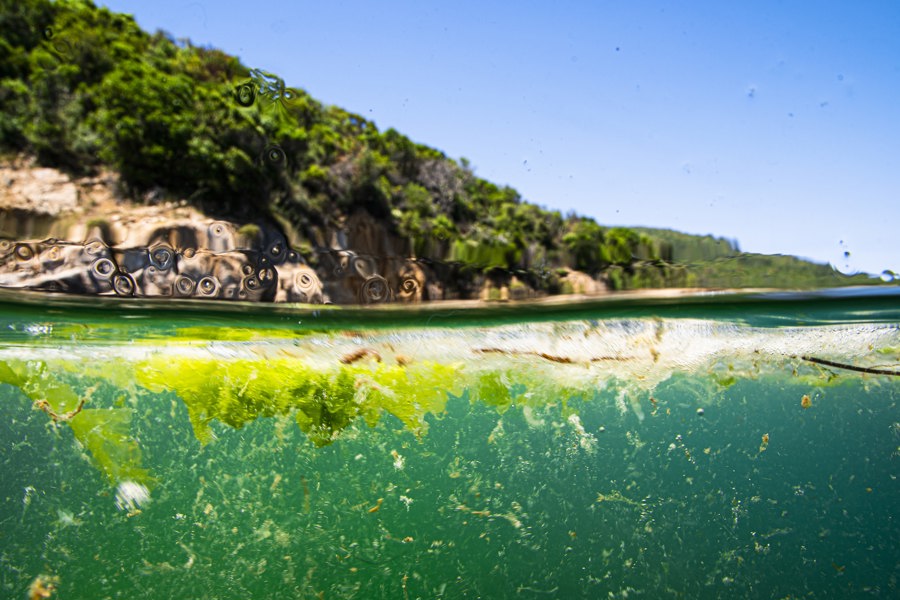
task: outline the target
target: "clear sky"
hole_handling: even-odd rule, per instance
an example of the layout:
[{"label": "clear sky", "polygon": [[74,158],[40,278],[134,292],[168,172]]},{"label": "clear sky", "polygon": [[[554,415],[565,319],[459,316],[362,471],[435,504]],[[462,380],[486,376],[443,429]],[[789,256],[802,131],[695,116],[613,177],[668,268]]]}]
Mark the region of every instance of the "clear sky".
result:
[{"label": "clear sky", "polygon": [[273,72],[322,101],[366,116],[382,130],[391,127],[454,158],[468,157],[480,177],[516,188],[526,200],[548,207],[588,215],[607,225],[645,225],[738,239],[742,251],[798,255],[833,264],[843,272],[900,270],[900,4],[897,0],[745,2],[458,0],[451,2],[384,0],[267,1],[97,0],[112,10],[133,14],[143,29],[160,30],[237,55],[247,66]]}]

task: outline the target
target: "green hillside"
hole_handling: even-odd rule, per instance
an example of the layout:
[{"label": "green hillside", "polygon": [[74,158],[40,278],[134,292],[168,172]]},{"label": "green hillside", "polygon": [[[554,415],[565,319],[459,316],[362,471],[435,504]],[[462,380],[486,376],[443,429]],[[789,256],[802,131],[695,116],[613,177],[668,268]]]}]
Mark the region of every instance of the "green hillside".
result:
[{"label": "green hillside", "polygon": [[291,241],[313,265],[327,238],[322,232],[340,229],[351,214],[364,210],[385,227],[398,253],[454,266],[454,277],[513,275],[535,289],[558,293],[565,269],[578,269],[605,280],[613,289],[673,286],[771,286],[777,278],[790,287],[844,285],[850,281],[835,276],[830,268],[787,257],[757,257],[741,254],[727,241],[660,230],[602,226],[588,218],[547,210],[523,200],[515,189],[477,178],[466,159],[454,160],[391,129],[380,131],[373,122],[341,108],[323,105],[302,89],[288,86],[276,75],[246,66],[220,50],[195,46],[161,32],[147,34],[127,15],[114,14],[87,1],[0,0],[0,151],[9,159],[20,155],[35,156],[39,163],[83,176],[108,167],[120,173],[126,195],[136,199],[150,197],[184,198],[209,213],[247,222],[264,217],[280,222]]}]

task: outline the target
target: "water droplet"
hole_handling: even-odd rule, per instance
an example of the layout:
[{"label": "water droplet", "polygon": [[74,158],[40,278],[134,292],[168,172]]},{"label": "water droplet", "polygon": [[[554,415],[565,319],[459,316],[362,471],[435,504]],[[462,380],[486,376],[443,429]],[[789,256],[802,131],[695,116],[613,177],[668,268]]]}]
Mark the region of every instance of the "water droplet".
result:
[{"label": "water droplet", "polygon": [[279,145],[273,144],[266,147],[263,154],[264,160],[269,164],[279,166],[283,166],[286,162],[286,155],[283,149]]},{"label": "water droplet", "polygon": [[25,244],[18,244],[15,248],[15,255],[18,260],[23,261],[27,261],[32,259],[34,255],[34,252],[31,247]]},{"label": "water droplet", "polygon": [[207,276],[198,281],[197,288],[199,294],[208,297],[215,296],[219,290],[219,282],[215,277]]},{"label": "water droplet", "polygon": [[351,261],[351,267],[354,272],[362,278],[367,279],[374,275],[375,275],[376,267],[374,261],[371,257],[354,256]]},{"label": "water droplet", "polygon": [[175,282],[175,289],[178,294],[184,296],[190,296],[193,292],[195,284],[191,278],[185,275],[180,275]]},{"label": "water droplet", "polygon": [[163,246],[151,249],[149,253],[150,262],[153,266],[162,271],[170,269],[174,262],[174,253],[172,249]]},{"label": "water droplet", "polygon": [[122,296],[133,296],[135,292],[135,284],[132,278],[129,274],[120,272],[115,275],[113,279],[113,288],[117,295]]},{"label": "water droplet", "polygon": [[112,260],[105,258],[97,258],[91,265],[91,272],[97,277],[101,279],[109,279],[115,272],[115,265]]},{"label": "water droplet", "polygon": [[251,82],[245,82],[235,87],[234,92],[235,99],[238,104],[244,107],[248,107],[253,105],[256,99],[257,91],[255,85]]},{"label": "water droplet", "polygon": [[286,258],[285,245],[280,241],[276,241],[269,246],[266,251],[266,255],[275,264],[282,264]]},{"label": "water droplet", "polygon": [[886,269],[881,273],[880,277],[883,282],[889,283],[893,281],[897,278],[897,274],[890,270]]},{"label": "water droplet", "polygon": [[417,293],[419,289],[419,282],[415,279],[411,277],[405,279],[401,282],[400,289],[400,293],[407,295],[413,295]]},{"label": "water droplet", "polygon": [[360,300],[364,303],[378,303],[386,301],[389,296],[389,287],[385,278],[379,275],[371,275],[363,284],[360,289]]},{"label": "water droplet", "polygon": [[85,252],[89,255],[95,256],[105,252],[105,250],[108,250],[107,246],[102,242],[98,240],[93,240],[84,246]]},{"label": "water droplet", "polygon": [[268,286],[275,282],[276,275],[274,269],[268,267],[259,270],[259,272],[257,276],[262,286]]},{"label": "water droplet", "polygon": [[260,283],[259,279],[255,276],[248,276],[243,279],[242,283],[242,287],[246,289],[252,291],[257,291],[260,287]]},{"label": "water droplet", "polygon": [[58,261],[61,257],[61,249],[57,246],[50,246],[44,253],[43,258],[48,261]]},{"label": "water droplet", "polygon": [[311,291],[315,286],[315,282],[312,275],[307,272],[299,272],[295,274],[294,281],[295,287],[300,291],[304,292]]}]

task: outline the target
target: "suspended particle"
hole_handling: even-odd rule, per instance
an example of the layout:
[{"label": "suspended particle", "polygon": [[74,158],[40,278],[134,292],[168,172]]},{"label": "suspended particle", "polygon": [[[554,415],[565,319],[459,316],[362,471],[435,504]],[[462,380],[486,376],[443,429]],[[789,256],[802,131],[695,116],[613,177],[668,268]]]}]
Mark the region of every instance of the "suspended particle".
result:
[{"label": "suspended particle", "polygon": [[54,594],[59,584],[59,576],[38,575],[32,582],[29,587],[28,594],[28,598],[34,600],[47,598],[51,598]]},{"label": "suspended particle", "polygon": [[811,400],[809,395],[803,395],[801,399],[801,406],[803,409],[807,409],[811,407],[812,405]]},{"label": "suspended particle", "polygon": [[704,409],[701,407],[702,408],[698,408],[696,412],[697,415],[702,417],[705,413]]}]

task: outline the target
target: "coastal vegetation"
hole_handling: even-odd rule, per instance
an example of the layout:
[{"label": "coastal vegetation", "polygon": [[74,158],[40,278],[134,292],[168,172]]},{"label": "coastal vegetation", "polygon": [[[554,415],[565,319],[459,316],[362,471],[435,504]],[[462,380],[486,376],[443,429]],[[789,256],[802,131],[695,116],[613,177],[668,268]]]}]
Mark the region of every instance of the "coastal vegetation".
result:
[{"label": "coastal vegetation", "polygon": [[454,277],[515,277],[514,284],[551,293],[570,291],[565,276],[571,270],[582,271],[611,288],[755,286],[814,287],[869,282],[865,275],[849,280],[829,268],[790,257],[746,255],[730,240],[649,229],[602,226],[591,218],[549,210],[524,200],[516,190],[477,177],[470,163],[414,141],[393,129],[379,130],[375,123],[343,108],[322,104],[301,88],[291,87],[276,75],[244,64],[222,51],[176,39],[164,32],[144,33],[130,16],[112,13],[85,0],[0,0],[0,151],[8,158],[25,155],[79,177],[109,169],[119,174],[123,194],[136,200],[184,199],[206,212],[246,223],[263,218],[282,224],[293,246],[307,251],[314,265],[315,251],[327,243],[321,232],[340,230],[351,215],[365,211],[395,240],[398,253],[453,266]]}]

